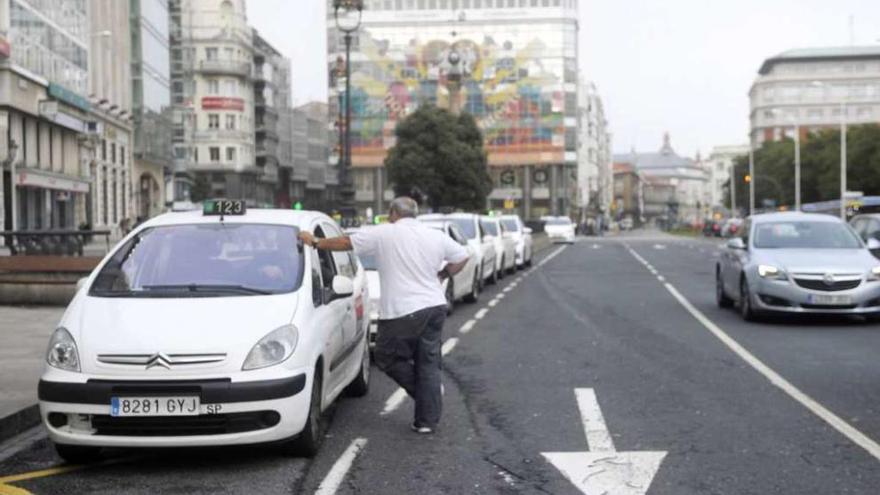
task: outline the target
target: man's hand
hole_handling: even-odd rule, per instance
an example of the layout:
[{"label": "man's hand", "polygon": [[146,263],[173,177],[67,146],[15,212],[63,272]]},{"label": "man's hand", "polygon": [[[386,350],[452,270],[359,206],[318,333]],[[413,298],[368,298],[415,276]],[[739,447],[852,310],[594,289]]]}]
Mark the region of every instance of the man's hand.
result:
[{"label": "man's hand", "polygon": [[302,241],[304,245],[314,247],[316,243],[316,239],[312,233],[308,231],[299,231],[298,238]]}]

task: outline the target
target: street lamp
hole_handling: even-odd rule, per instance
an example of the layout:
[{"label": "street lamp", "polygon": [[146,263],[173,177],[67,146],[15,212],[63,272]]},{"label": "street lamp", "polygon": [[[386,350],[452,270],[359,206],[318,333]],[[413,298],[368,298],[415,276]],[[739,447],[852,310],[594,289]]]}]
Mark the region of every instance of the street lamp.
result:
[{"label": "street lamp", "polygon": [[[794,180],[795,184],[795,211],[801,211],[801,155],[800,150],[800,126],[796,118],[789,116],[789,122],[791,122],[794,128],[795,156],[795,176]],[[771,110],[771,113],[777,116],[781,114],[781,110],[779,108]]]},{"label": "street lamp", "polygon": [[343,208],[350,210],[354,205],[354,193],[351,178],[351,140],[350,136],[351,120],[351,90],[350,79],[351,75],[350,60],[352,33],[359,28],[363,9],[363,0],[334,0],[334,15],[337,28],[344,33],[344,38],[346,54],[345,61],[345,111],[344,134],[344,158],[339,171],[340,181],[340,203]]},{"label": "street lamp", "polygon": [[[841,97],[840,106],[841,124],[841,140],[840,147],[841,151],[840,164],[840,216],[843,221],[846,221],[846,207],[847,175],[847,115],[846,98],[845,95]],[[815,87],[823,88],[827,88],[830,86],[824,82],[818,81],[814,81],[810,84]]]}]

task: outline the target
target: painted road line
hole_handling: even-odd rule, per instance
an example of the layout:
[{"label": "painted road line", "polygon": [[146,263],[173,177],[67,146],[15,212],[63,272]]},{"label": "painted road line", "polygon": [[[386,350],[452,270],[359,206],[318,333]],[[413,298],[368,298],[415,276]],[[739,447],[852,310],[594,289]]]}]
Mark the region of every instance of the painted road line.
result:
[{"label": "painted road line", "polygon": [[603,416],[593,389],[583,388],[585,389],[575,389],[575,393],[589,450],[593,452],[615,452],[614,444]]},{"label": "painted road line", "polygon": [[[15,475],[0,477],[0,487],[6,488],[8,483],[13,483],[58,475],[81,470],[123,463],[132,461],[135,458],[129,457],[110,459],[100,462],[88,464],[64,465],[54,467]],[[0,494],[5,493],[0,490]],[[25,491],[21,493],[29,493]]]},{"label": "painted road line", "polygon": [[855,428],[821,404],[799,389],[751,353],[695,307],[670,283],[664,283],[665,287],[676,300],[698,321],[727,347],[755,370],[801,405],[835,429],[851,441],[865,450],[880,462],[880,444]]},{"label": "painted road line", "polygon": [[499,301],[496,299],[492,299],[494,300],[489,301],[487,305],[491,308],[491,307],[495,307],[498,303]]},{"label": "painted road line", "polygon": [[547,263],[555,257],[559,255],[561,252],[565,250],[567,246],[563,246],[557,249],[545,258],[537,265],[538,267],[542,266]]},{"label": "painted road line", "polygon": [[472,319],[466,322],[460,327],[459,332],[463,334],[466,334],[471,331],[476,323],[476,320]]},{"label": "painted road line", "polygon": [[441,354],[444,356],[448,355],[457,345],[459,338],[453,337],[446,340],[443,345],[441,349]]},{"label": "painted road line", "polygon": [[506,296],[507,295],[503,293],[498,293],[494,299],[499,301],[505,298]]},{"label": "painted road line", "polygon": [[24,489],[9,485],[0,484],[0,495],[33,495],[32,493]]},{"label": "painted road line", "polygon": [[506,292],[510,292],[513,288],[513,284],[510,285],[503,289],[503,292],[508,293]]},{"label": "painted road line", "polygon": [[355,459],[363,450],[367,443],[367,438],[358,438],[353,441],[342,455],[334,464],[319,486],[315,494],[318,495],[333,495],[338,491],[346,475],[350,469]]},{"label": "painted road line", "polygon": [[484,307],[477,311],[474,317],[477,320],[484,318],[487,313],[488,313],[489,309]]},{"label": "painted road line", "polygon": [[386,401],[383,409],[380,415],[384,416],[389,414],[396,410],[403,402],[406,398],[407,394],[404,389],[398,388]]}]

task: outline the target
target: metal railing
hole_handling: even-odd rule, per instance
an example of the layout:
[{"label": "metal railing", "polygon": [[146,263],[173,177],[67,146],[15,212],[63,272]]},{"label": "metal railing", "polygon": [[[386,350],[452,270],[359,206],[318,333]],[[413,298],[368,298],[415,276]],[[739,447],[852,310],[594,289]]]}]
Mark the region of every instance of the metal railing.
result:
[{"label": "metal railing", "polygon": [[10,231],[0,233],[0,237],[4,239],[5,246],[13,256],[20,255],[55,255],[84,256],[84,247],[96,237],[103,236],[107,253],[110,249],[110,238],[111,232],[107,230],[46,230],[44,231]]}]

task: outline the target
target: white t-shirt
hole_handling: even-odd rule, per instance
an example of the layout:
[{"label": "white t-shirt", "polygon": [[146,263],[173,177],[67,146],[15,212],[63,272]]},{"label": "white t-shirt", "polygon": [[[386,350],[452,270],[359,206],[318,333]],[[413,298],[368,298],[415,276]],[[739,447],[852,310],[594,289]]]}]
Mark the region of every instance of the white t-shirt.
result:
[{"label": "white t-shirt", "polygon": [[446,263],[459,263],[468,257],[467,250],[442,231],[427,227],[413,218],[403,218],[394,223],[360,230],[350,237],[356,254],[375,257],[381,285],[380,318],[385,319],[396,319],[426,308],[440,306],[446,303],[445,296],[438,273]]}]

